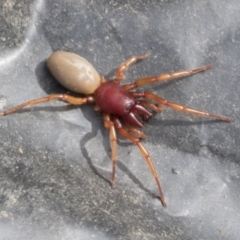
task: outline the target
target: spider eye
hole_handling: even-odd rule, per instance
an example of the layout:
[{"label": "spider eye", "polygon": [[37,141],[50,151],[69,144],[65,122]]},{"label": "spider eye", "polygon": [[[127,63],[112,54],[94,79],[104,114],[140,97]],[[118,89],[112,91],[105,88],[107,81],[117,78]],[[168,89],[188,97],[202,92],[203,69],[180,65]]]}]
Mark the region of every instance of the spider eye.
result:
[{"label": "spider eye", "polygon": [[47,65],[52,75],[56,78],[59,83],[68,89],[75,92],[85,94],[90,94],[94,93],[96,89],[100,86],[101,79],[98,73],[90,63],[85,59],[76,54],[68,52],[62,51],[58,51],[51,54],[47,61]]}]

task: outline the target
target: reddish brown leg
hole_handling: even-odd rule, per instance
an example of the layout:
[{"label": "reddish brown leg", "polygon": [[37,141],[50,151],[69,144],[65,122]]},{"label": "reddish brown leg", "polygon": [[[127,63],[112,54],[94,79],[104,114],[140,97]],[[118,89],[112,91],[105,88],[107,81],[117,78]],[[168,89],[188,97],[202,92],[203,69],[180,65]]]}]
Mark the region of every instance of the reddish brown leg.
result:
[{"label": "reddish brown leg", "polygon": [[186,70],[170,73],[165,73],[158,76],[152,77],[147,77],[141,78],[135,81],[134,83],[125,85],[123,86],[125,90],[130,90],[138,87],[145,84],[149,84],[157,82],[170,80],[178,78],[185,77],[195,74],[199,72],[205,71],[213,67],[211,66],[213,65],[209,65],[190,70]]},{"label": "reddish brown leg", "polygon": [[133,133],[134,133],[135,136],[137,136],[137,138],[141,139],[145,139],[146,137],[144,133],[131,125],[129,123],[125,123],[124,126],[127,130]]},{"label": "reddish brown leg", "polygon": [[147,53],[141,56],[134,56],[130,57],[127,61],[123,62],[116,71],[116,80],[115,80],[118,84],[124,77],[124,73],[128,68],[129,66],[133,64],[137,61],[142,60],[148,57],[149,55],[149,53]]},{"label": "reddish brown leg", "polygon": [[157,104],[159,105],[156,105],[150,102],[151,101],[143,100],[142,100],[137,101],[141,104],[139,105],[143,105],[148,107],[154,111],[160,113],[162,111],[163,107],[164,106]]},{"label": "reddish brown leg", "polygon": [[161,203],[165,207],[167,206],[163,192],[161,186],[159,178],[152,161],[147,151],[143,146],[138,138],[135,137],[124,129],[118,119],[114,119],[114,123],[117,130],[121,135],[135,143],[139,149],[141,153],[145,159],[150,170],[155,180],[159,191]]},{"label": "reddish brown leg", "polygon": [[57,100],[61,100],[69,103],[75,105],[81,105],[86,103],[90,103],[94,102],[94,100],[92,96],[90,96],[83,98],[79,98],[64,94],[52,94],[45,97],[28,101],[10,109],[2,112],[0,112],[0,116],[4,116],[10,114],[19,110],[25,107],[31,106],[47,102]]},{"label": "reddish brown leg", "polygon": [[203,117],[208,117],[217,119],[223,121],[230,122],[231,120],[232,119],[224,116],[222,116],[213,114],[190,108],[170,101],[168,101],[152,93],[148,92],[135,92],[130,94],[135,97],[143,97],[154,100],[154,101],[158,102],[159,105],[165,105],[175,110],[180,111],[185,113],[197,115]]},{"label": "reddish brown leg", "polygon": [[112,153],[111,160],[112,158],[112,171],[111,182],[111,186],[114,187],[115,185],[115,176],[116,172],[117,156],[117,140],[116,133],[115,129],[114,124],[110,119],[110,115],[105,113],[103,116],[104,120],[104,126],[109,129],[109,133],[111,149]]}]

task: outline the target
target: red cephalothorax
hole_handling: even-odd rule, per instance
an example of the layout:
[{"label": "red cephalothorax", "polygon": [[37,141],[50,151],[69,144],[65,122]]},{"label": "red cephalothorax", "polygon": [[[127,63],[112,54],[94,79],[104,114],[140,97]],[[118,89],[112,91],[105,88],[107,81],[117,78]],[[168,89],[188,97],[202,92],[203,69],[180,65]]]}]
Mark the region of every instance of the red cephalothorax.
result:
[{"label": "red cephalothorax", "polygon": [[135,98],[127,91],[114,81],[105,82],[96,89],[94,96],[96,103],[102,111],[119,117],[128,122],[136,127],[142,127],[142,123],[138,117],[138,115],[142,115],[148,118],[152,115],[148,110],[136,102]]},{"label": "red cephalothorax", "polygon": [[230,118],[209,113],[186,107],[176,103],[168,101],[150,92],[142,92],[132,91],[145,84],[159,82],[189,76],[196,73],[210,69],[213,65],[209,65],[195,69],[163,74],[153,77],[146,77],[138,79],[133,84],[119,85],[124,77],[124,73],[129,67],[137,61],[147,58],[149,54],[138,56],[133,56],[119,66],[116,72],[116,78],[112,81],[107,81],[99,75],[92,65],[85,59],[73,53],[59,51],[54,53],[48,58],[47,63],[49,69],[55,78],[64,86],[68,89],[77,93],[85,94],[85,97],[75,97],[65,94],[53,94],[26,102],[15,107],[0,113],[1,117],[12,113],[24,107],[31,106],[55,100],[61,100],[77,106],[88,103],[95,103],[97,109],[103,113],[104,126],[109,129],[109,134],[112,152],[112,168],[111,185],[115,186],[115,177],[117,158],[116,154],[117,144],[117,140],[116,131],[124,137],[136,144],[144,158],[156,182],[158,189],[162,205],[166,206],[165,198],[161,186],[159,178],[149,154],[140,141],[146,137],[141,131],[137,129],[143,126],[144,120],[148,119],[151,115],[150,111],[157,112],[161,112],[164,106],[167,106],[178,111],[192,114],[204,117],[209,117],[228,122],[232,120]]}]

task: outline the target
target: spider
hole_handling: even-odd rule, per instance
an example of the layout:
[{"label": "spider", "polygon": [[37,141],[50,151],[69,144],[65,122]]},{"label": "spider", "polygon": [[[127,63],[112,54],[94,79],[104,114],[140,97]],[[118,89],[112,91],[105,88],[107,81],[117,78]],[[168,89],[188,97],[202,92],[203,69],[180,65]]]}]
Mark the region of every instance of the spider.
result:
[{"label": "spider", "polygon": [[164,106],[166,106],[181,112],[197,115],[203,117],[209,117],[223,121],[230,122],[230,118],[209,113],[183,106],[177,103],[172,102],[158,96],[151,92],[141,91],[134,91],[139,87],[146,84],[154,83],[189,76],[212,68],[212,65],[209,65],[194,69],[162,74],[154,77],[145,77],[138,79],[133,83],[120,86],[120,82],[124,79],[124,74],[128,67],[138,61],[148,57],[149,53],[139,56],[133,56],[121,64],[116,71],[116,77],[111,81],[107,81],[104,77],[100,77],[92,65],[85,59],[73,53],[62,51],[58,51],[51,54],[47,61],[47,65],[51,73],[58,81],[62,85],[71,91],[86,95],[83,97],[76,97],[65,94],[51,94],[47,96],[29,101],[21,104],[6,111],[0,112],[0,116],[8,115],[25,107],[55,100],[61,100],[77,106],[88,103],[95,104],[95,110],[103,113],[104,126],[109,130],[110,144],[112,152],[111,156],[112,162],[111,187],[115,187],[115,178],[117,159],[117,136],[116,132],[133,142],[139,149],[145,159],[158,188],[160,200],[163,206],[167,206],[164,195],[157,172],[148,152],[140,141],[145,138],[144,133],[138,129],[142,128],[145,122],[152,116],[153,112],[161,112]]}]

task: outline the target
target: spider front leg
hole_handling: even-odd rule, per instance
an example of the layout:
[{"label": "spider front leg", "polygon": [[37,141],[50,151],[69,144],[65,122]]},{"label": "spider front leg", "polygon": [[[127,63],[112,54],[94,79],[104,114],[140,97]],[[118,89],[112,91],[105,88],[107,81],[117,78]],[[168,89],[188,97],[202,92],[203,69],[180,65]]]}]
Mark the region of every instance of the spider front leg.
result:
[{"label": "spider front leg", "polygon": [[[138,102],[141,104],[139,105],[143,105],[149,108],[158,113],[160,113],[162,111],[163,107],[162,105],[158,104],[156,105],[150,102],[151,101],[143,100],[139,100]],[[133,95],[130,91],[130,95],[134,96],[134,92]]]},{"label": "spider front leg", "polygon": [[129,58],[129,59],[122,63],[116,71],[116,80],[115,80],[118,84],[124,77],[124,73],[128,68],[131,65],[135,63],[140,60],[142,60],[146,58],[151,54],[147,53],[141,56],[133,56]]},{"label": "spider front leg", "polygon": [[175,110],[186,113],[196,115],[203,117],[208,117],[217,119],[223,121],[229,122],[233,119],[227,117],[214,114],[191,108],[181,105],[177,103],[166,100],[165,99],[158,96],[153,93],[149,92],[135,92],[131,93],[131,95],[137,98],[142,97],[154,100],[154,101],[158,102],[159,105],[164,105],[169,107]]},{"label": "spider front leg", "polygon": [[134,127],[130,124],[126,122],[124,125],[124,126],[128,132],[130,132],[134,134],[134,136],[135,136],[140,139],[145,139],[146,137],[144,133],[138,129]]},{"label": "spider front leg", "polygon": [[105,113],[103,116],[104,124],[105,127],[109,129],[109,133],[110,143],[112,154],[111,158],[112,160],[112,171],[111,182],[111,186],[114,187],[115,185],[116,166],[117,162],[117,138],[115,129],[114,124],[110,119],[110,115]]},{"label": "spider front leg", "polygon": [[213,67],[211,66],[213,65],[209,65],[190,70],[186,70],[170,73],[165,73],[158,76],[152,77],[147,77],[141,78],[135,81],[134,83],[130,84],[123,85],[123,88],[126,90],[131,90],[145,84],[149,84],[162,81],[166,81],[178,78],[185,77],[195,74],[200,72],[205,71]]},{"label": "spider front leg", "polygon": [[114,123],[117,130],[122,136],[130,140],[134,143],[136,144],[144,158],[145,158],[147,164],[156,182],[158,189],[160,197],[160,200],[163,206],[165,207],[167,206],[163,192],[158,175],[156,171],[152,161],[147,151],[141,143],[139,139],[131,134],[123,128],[121,123],[118,118],[114,118]]},{"label": "spider front leg", "polygon": [[47,102],[57,100],[61,100],[69,103],[75,105],[80,105],[88,103],[92,103],[94,102],[94,98],[91,96],[90,96],[83,98],[79,98],[64,94],[52,94],[45,97],[28,101],[17,106],[2,112],[0,112],[0,116],[3,116],[11,114],[25,107],[36,105]]}]

